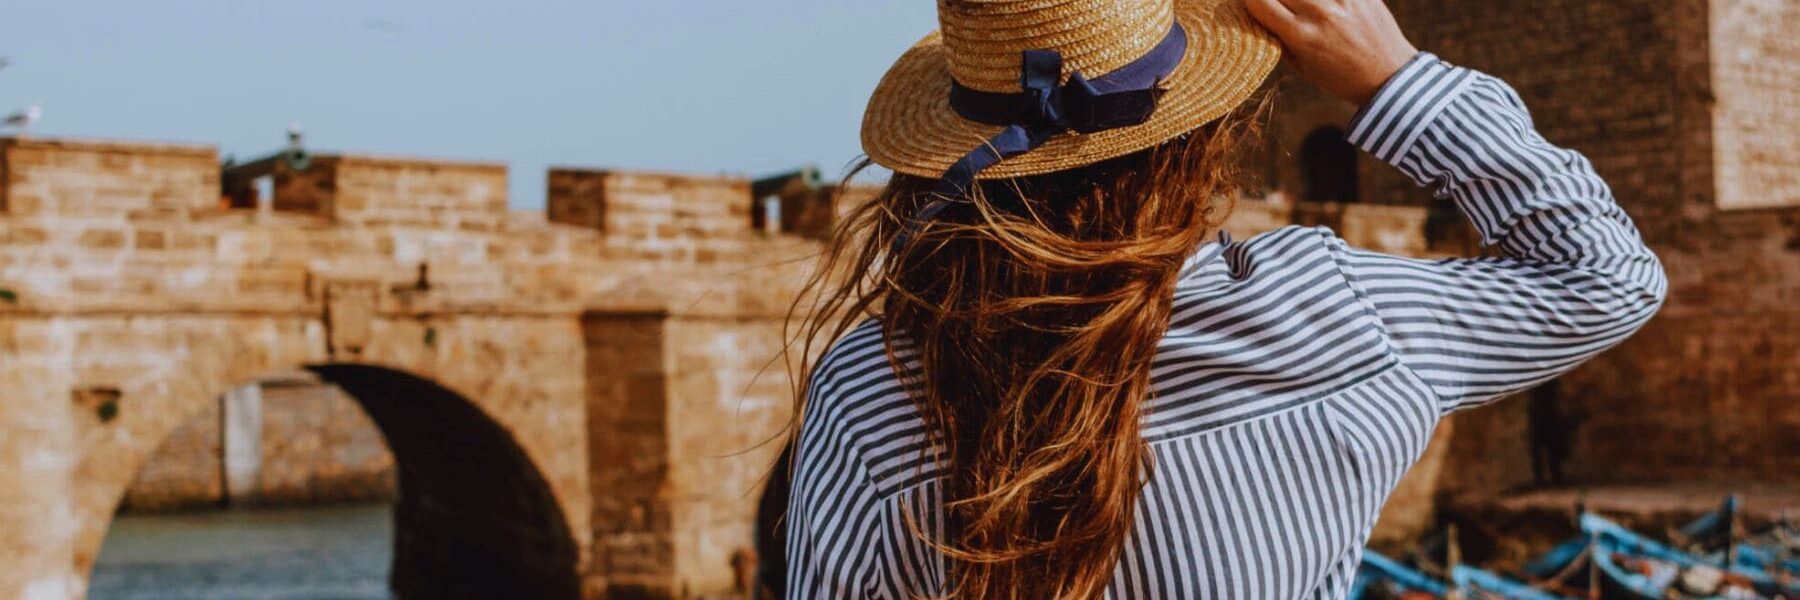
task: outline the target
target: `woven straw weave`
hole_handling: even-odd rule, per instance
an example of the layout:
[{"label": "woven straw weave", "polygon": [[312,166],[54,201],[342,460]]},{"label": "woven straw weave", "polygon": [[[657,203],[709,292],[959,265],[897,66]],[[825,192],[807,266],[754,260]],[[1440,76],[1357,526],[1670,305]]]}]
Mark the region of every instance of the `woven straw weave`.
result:
[{"label": "woven straw weave", "polygon": [[892,66],[874,92],[864,116],[862,139],[865,152],[878,164],[912,176],[937,177],[955,161],[1002,129],[962,119],[947,103],[952,78],[973,89],[998,92],[1018,92],[1022,51],[1053,48],[1064,56],[1064,78],[1076,71],[1091,79],[1138,59],[1168,34],[1172,19],[1180,21],[1189,38],[1185,58],[1161,86],[1166,90],[1153,117],[1139,125],[1087,134],[1066,133],[1025,154],[1005,160],[979,173],[978,179],[991,179],[1043,173],[1075,167],[1149,148],[1218,118],[1251,96],[1280,59],[1280,47],[1271,35],[1252,20],[1240,0],[939,0],[940,29],[913,46]]}]

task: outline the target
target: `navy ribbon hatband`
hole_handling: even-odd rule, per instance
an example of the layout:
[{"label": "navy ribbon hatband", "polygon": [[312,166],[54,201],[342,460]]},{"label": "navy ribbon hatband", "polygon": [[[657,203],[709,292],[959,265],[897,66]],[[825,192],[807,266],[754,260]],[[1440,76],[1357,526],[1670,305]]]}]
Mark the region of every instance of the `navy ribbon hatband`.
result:
[{"label": "navy ribbon hatband", "polygon": [[[1035,149],[1055,136],[1068,132],[1088,133],[1141,124],[1153,114],[1163,90],[1157,85],[1178,66],[1186,51],[1187,37],[1179,23],[1175,23],[1163,40],[1143,56],[1119,68],[1090,80],[1078,72],[1071,74],[1067,83],[1061,83],[1063,60],[1057,50],[1027,50],[1022,53],[1021,92],[1005,93],[974,90],[953,81],[948,103],[965,119],[1006,128],[955,161],[940,178],[936,191],[940,196],[921,209],[906,233],[932,219],[949,205],[945,198],[959,198],[973,185],[979,172],[1003,160]],[[909,235],[902,235],[895,243],[903,244]]]}]

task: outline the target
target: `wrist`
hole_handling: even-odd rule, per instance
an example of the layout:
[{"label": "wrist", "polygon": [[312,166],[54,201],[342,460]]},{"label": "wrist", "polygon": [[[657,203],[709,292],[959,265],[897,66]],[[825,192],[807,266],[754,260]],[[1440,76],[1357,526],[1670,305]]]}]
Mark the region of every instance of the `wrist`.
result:
[{"label": "wrist", "polygon": [[1399,45],[1377,53],[1378,58],[1369,72],[1369,76],[1353,98],[1347,98],[1360,109],[1367,106],[1387,83],[1393,79],[1400,71],[1422,53],[1410,44],[1402,41]]}]

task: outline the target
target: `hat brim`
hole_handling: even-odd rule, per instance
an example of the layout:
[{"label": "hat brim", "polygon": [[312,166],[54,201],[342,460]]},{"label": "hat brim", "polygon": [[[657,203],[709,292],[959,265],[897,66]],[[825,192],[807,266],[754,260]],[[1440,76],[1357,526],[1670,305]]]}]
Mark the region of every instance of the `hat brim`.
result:
[{"label": "hat brim", "polygon": [[[1280,60],[1281,48],[1273,36],[1251,18],[1241,0],[1176,0],[1175,17],[1189,36],[1185,58],[1161,86],[1166,89],[1152,118],[1138,125],[1088,134],[1064,133],[1029,152],[1004,160],[978,173],[979,180],[1047,173],[1072,168],[1150,148],[1219,118],[1251,96]],[[980,146],[1003,128],[963,119],[948,105],[952,77],[939,33],[933,32],[908,50],[887,72],[871,97],[862,124],[863,151],[876,163],[900,173],[936,178],[963,155]]]}]

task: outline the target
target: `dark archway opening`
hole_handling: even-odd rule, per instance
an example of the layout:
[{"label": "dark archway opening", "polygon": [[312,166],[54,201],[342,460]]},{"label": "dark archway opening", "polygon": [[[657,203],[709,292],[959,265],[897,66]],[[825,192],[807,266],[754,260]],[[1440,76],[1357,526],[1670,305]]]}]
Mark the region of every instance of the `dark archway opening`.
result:
[{"label": "dark archway opening", "polygon": [[[90,597],[150,600],[227,597],[457,599],[523,598],[573,600],[580,597],[578,550],[552,489],[511,433],[465,397],[428,380],[396,370],[362,365],[331,364],[309,367],[311,374],[277,373],[231,389],[210,409],[173,431],[141,469],[107,537],[90,581]],[[380,489],[371,495],[348,484],[379,472]],[[348,460],[375,453],[375,460]]]},{"label": "dark archway opening", "polygon": [[389,369],[359,365],[323,365],[308,368],[356,398],[386,438],[398,465],[400,496],[395,508],[395,547],[390,583],[399,598],[522,598],[579,599],[578,555],[572,536],[548,484],[510,434],[467,400],[428,380]]},{"label": "dark archway opening", "polygon": [[793,454],[795,450],[795,441],[791,438],[783,447],[766,480],[764,489],[760,495],[756,517],[754,544],[758,557],[755,581],[752,587],[754,600],[771,600],[787,597],[786,513],[791,495]]},{"label": "dark archway opening", "polygon": [[1359,197],[1359,183],[1357,169],[1357,149],[1348,142],[1342,129],[1335,127],[1322,127],[1308,134],[1301,144],[1299,155],[1303,187],[1301,199],[1314,202],[1355,202]]}]

